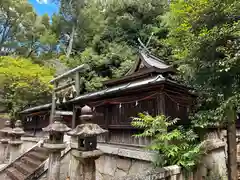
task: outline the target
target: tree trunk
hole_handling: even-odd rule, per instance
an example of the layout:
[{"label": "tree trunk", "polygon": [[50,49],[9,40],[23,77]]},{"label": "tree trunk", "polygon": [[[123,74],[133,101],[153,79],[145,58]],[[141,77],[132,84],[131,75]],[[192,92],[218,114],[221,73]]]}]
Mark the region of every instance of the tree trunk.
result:
[{"label": "tree trunk", "polygon": [[31,49],[27,54],[26,58],[28,58],[32,55],[33,51],[33,49]]},{"label": "tree trunk", "polygon": [[227,132],[227,136],[228,154],[228,179],[231,180],[237,180],[237,154],[236,131],[236,113],[234,109],[232,108],[230,108],[227,113]]},{"label": "tree trunk", "polygon": [[75,31],[75,25],[73,25],[72,30],[70,37],[70,38],[67,50],[66,56],[67,58],[70,57],[72,50],[73,42]]}]

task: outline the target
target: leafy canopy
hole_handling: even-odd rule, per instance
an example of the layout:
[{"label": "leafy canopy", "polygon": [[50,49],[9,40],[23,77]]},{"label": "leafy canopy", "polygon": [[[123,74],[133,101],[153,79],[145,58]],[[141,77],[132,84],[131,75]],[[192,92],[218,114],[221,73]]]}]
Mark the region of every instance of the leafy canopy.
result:
[{"label": "leafy canopy", "polygon": [[15,113],[23,109],[27,106],[33,106],[41,104],[48,99],[50,99],[51,85],[50,87],[49,82],[53,77],[53,70],[32,63],[31,60],[18,57],[19,58],[15,58],[6,56],[0,56],[0,74],[2,94],[4,101],[5,105],[13,116],[16,115]]},{"label": "leafy canopy", "polygon": [[165,23],[169,29],[169,36],[166,42],[168,44],[173,48],[173,54],[180,71],[187,82],[199,91],[199,111],[195,118],[199,120],[195,123],[199,126],[204,127],[210,125],[218,124],[225,121],[229,110],[236,110],[239,100],[240,71],[238,67],[240,66],[240,20],[238,14],[240,14],[240,1],[236,0],[227,1],[225,0],[191,0],[187,1],[177,0],[170,3],[169,11],[163,18]]}]

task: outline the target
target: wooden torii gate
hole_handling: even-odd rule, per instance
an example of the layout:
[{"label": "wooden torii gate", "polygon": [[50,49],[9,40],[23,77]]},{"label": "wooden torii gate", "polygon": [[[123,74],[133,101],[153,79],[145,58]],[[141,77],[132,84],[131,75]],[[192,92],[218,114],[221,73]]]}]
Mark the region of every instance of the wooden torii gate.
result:
[{"label": "wooden torii gate", "polygon": [[[56,96],[57,92],[58,92],[71,86],[74,86],[76,90],[76,96],[79,96],[80,94],[80,72],[82,72],[88,69],[90,67],[87,65],[83,64],[60,75],[51,80],[50,83],[54,86],[52,94],[52,102],[50,120],[50,125],[53,121],[53,119],[56,109],[56,102],[57,98]],[[76,124],[76,110],[75,105],[73,105],[72,124],[72,128],[75,128]],[[61,82],[64,82],[64,80],[68,79],[71,78],[72,80],[72,81],[65,83],[67,84],[61,85]]]}]

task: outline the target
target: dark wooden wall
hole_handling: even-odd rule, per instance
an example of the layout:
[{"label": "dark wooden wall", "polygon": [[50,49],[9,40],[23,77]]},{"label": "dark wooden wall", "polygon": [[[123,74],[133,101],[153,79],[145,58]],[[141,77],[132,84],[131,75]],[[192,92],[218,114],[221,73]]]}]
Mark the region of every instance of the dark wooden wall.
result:
[{"label": "dark wooden wall", "polygon": [[[23,126],[25,130],[36,131],[41,131],[42,129],[43,128],[49,125],[49,123],[50,113],[47,113],[43,114],[29,115],[29,117],[26,117],[26,115],[23,119]],[[71,127],[72,121],[72,116],[63,116],[63,119],[65,123],[68,127]]]},{"label": "dark wooden wall", "polygon": [[[96,113],[101,115],[99,115],[94,118],[94,122],[98,124],[109,131],[108,135],[103,135],[97,138],[100,142],[104,142],[116,144],[123,144],[137,146],[142,146],[147,145],[151,142],[151,138],[137,138],[132,135],[136,134],[142,131],[131,126],[132,117],[136,117],[140,112],[148,112],[150,115],[155,116],[161,114],[175,118],[177,117],[181,119],[180,123],[185,124],[189,123],[188,118],[188,113],[191,109],[192,102],[191,98],[186,98],[184,94],[177,94],[165,91],[167,92],[161,93],[156,93],[156,96],[150,98],[145,100],[139,101],[136,105],[136,101],[119,105],[120,104],[106,104],[95,108]],[[144,93],[134,97],[136,99],[140,99],[148,94],[152,94],[156,91]],[[127,99],[124,101],[132,101]],[[111,101],[116,101],[114,99],[110,100]]]},{"label": "dark wooden wall", "polygon": [[[160,86],[155,86],[153,87],[149,86],[144,89],[139,89],[134,92],[127,92],[124,94],[116,94],[119,96],[104,98],[105,99],[92,100],[88,102],[79,102],[78,106],[83,106],[86,104],[91,106],[95,108],[95,112],[94,123],[99,124],[103,128],[108,130],[110,132],[106,135],[103,135],[97,138],[101,142],[119,144],[131,145],[136,146],[143,146],[149,144],[152,140],[149,138],[135,138],[133,135],[142,131],[131,126],[132,117],[136,117],[140,113],[146,112],[153,116],[163,114],[169,117],[173,118],[177,117],[181,119],[180,124],[189,124],[188,115],[191,110],[195,97],[194,97],[185,91],[175,87],[165,86]],[[49,114],[43,117],[39,115],[33,116],[32,121],[28,122],[24,121],[24,129],[36,129],[40,130],[45,127],[49,124]],[[64,116],[64,120],[69,127],[71,127],[72,121],[72,116]],[[77,118],[80,116],[80,112],[78,109],[76,124],[80,124],[80,120]],[[69,105],[67,110],[72,111],[72,105]],[[119,102],[122,102],[120,107]]]},{"label": "dark wooden wall", "polygon": [[39,115],[34,115],[26,117],[25,115],[23,119],[23,124],[24,130],[28,130],[35,131],[41,130],[42,128],[47,126],[49,123],[49,114],[37,114]]}]

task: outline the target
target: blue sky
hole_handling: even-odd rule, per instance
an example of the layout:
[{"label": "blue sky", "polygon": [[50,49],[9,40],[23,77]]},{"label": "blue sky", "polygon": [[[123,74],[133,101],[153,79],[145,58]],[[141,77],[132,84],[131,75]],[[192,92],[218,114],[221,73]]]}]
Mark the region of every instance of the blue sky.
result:
[{"label": "blue sky", "polygon": [[51,2],[53,0],[29,0],[30,4],[32,4],[35,9],[35,10],[38,15],[42,15],[46,13],[50,16],[55,12],[59,11],[58,10],[58,9],[57,5]]}]

